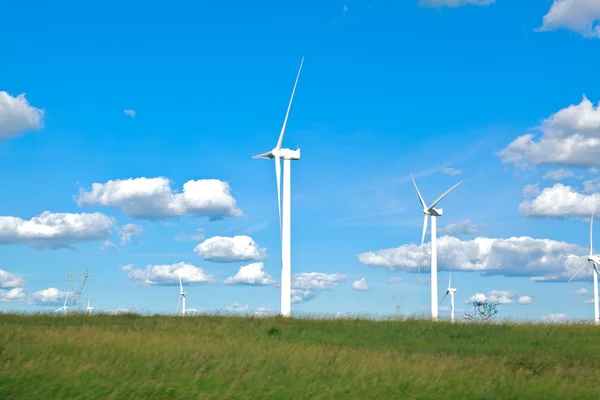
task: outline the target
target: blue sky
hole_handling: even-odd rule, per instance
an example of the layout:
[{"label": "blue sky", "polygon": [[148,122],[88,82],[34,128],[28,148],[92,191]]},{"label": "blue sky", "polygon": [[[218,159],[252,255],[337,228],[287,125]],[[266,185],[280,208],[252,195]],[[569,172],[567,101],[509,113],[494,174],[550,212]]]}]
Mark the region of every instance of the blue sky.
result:
[{"label": "blue sky", "polygon": [[[306,57],[290,116],[284,146],[302,149],[302,159],[292,164],[292,273],[300,274],[294,284],[300,301],[293,305],[293,311],[327,313],[394,313],[393,295],[404,295],[403,312],[419,313],[429,308],[429,284],[417,284],[414,244],[419,242],[422,214],[408,174],[412,171],[426,200],[431,201],[461,178],[465,182],[443,201],[444,216],[438,219],[441,296],[451,265],[460,309],[475,293],[506,295],[513,303],[501,306],[501,316],[538,319],[555,313],[581,319],[592,317],[591,296],[574,294],[579,289],[591,290],[591,273],[586,270],[575,283],[563,284],[586,250],[588,238],[587,215],[600,209],[599,175],[600,85],[596,78],[600,52],[599,7],[591,0],[565,0],[571,7],[544,1],[412,0],[228,3],[107,1],[99,5],[26,1],[1,5],[3,40],[0,48],[0,173],[5,189],[0,205],[1,300],[0,309],[50,309],[62,301],[67,269],[93,274],[84,291],[97,309],[138,308],[160,312],[175,311],[177,293],[173,278],[180,272],[187,278],[188,307],[203,311],[222,309],[236,303],[251,311],[260,308],[279,310],[280,251],[273,163],[250,158],[275,146],[300,59]],[[237,277],[253,285],[223,284],[244,266],[263,261]],[[364,277],[370,290],[352,290],[352,284]],[[532,304],[518,305],[520,296],[531,296]],[[193,181],[187,197],[180,195],[187,181]],[[59,214],[28,222],[46,211]],[[121,238],[123,231],[134,233],[129,242]],[[428,277],[427,256],[420,277]],[[534,282],[536,276],[560,283]]]}]

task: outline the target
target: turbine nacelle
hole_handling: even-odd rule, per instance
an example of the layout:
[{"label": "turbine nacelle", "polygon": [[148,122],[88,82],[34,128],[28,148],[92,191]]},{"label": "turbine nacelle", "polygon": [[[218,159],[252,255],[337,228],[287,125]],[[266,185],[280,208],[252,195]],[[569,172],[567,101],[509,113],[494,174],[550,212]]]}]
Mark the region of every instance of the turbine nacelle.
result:
[{"label": "turbine nacelle", "polygon": [[424,209],[423,212],[426,216],[427,215],[439,217],[443,216],[443,212],[442,208],[432,208],[428,209]]}]

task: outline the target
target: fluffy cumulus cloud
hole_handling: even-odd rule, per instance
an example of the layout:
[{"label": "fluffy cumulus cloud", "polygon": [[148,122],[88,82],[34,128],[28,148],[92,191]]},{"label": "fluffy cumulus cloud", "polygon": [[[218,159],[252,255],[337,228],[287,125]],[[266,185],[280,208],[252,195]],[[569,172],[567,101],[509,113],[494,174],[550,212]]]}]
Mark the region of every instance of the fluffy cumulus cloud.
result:
[{"label": "fluffy cumulus cloud", "polygon": [[495,0],[419,0],[418,4],[422,7],[459,7],[469,5],[486,6],[495,3]]},{"label": "fluffy cumulus cloud", "polygon": [[578,289],[575,293],[575,294],[580,295],[587,295],[589,294],[589,290],[585,288],[580,288],[582,289]]},{"label": "fluffy cumulus cloud", "polygon": [[132,239],[136,236],[140,236],[143,231],[141,227],[137,225],[129,223],[119,228],[118,231],[120,239],[121,244],[124,245],[128,243],[132,243]]},{"label": "fluffy cumulus cloud", "polygon": [[[63,305],[67,296],[69,292],[60,290],[56,288],[48,288],[35,292],[30,296],[29,300],[31,304],[40,305],[52,306]],[[69,304],[71,299],[70,293],[67,304]]]},{"label": "fluffy cumulus cloud", "polygon": [[334,289],[338,283],[346,281],[347,279],[346,275],[336,274],[328,274],[316,272],[310,273],[300,273],[292,275],[292,289],[291,293],[292,297],[292,303],[297,303],[312,299],[318,295],[322,291]]},{"label": "fluffy cumulus cloud", "polygon": [[136,282],[138,286],[157,285],[168,286],[179,285],[179,278],[184,283],[188,283],[208,284],[215,283],[215,278],[202,268],[183,262],[165,265],[149,265],[144,269],[136,269],[132,264],[121,267],[127,274],[128,278]]},{"label": "fluffy cumulus cloud", "polygon": [[[463,271],[479,272],[485,275],[519,276],[529,277],[538,282],[547,281],[566,281],[587,262],[585,255],[586,250],[577,245],[548,239],[536,239],[528,237],[494,238],[481,237],[464,241],[448,236],[438,238],[438,268],[445,270],[452,268]],[[361,263],[376,267],[381,267],[391,270],[404,270],[410,272],[417,272],[420,262],[424,268],[428,268],[430,263],[430,243],[424,245],[422,258],[420,246],[413,244],[409,244],[398,247],[359,254],[358,258]],[[588,280],[591,273],[591,268],[583,271],[574,279],[578,280]]]},{"label": "fluffy cumulus cloud", "polygon": [[16,287],[11,289],[5,290],[0,290],[0,302],[19,302],[24,301],[27,295],[25,291],[22,287]]},{"label": "fluffy cumulus cloud", "polygon": [[0,288],[15,288],[24,286],[25,282],[22,278],[7,271],[0,269]]},{"label": "fluffy cumulus cloud", "polygon": [[79,206],[110,206],[119,208],[128,216],[139,219],[159,219],[179,217],[183,215],[206,216],[213,221],[226,217],[237,217],[242,215],[242,211],[236,207],[236,200],[232,197],[228,183],[216,179],[190,180],[183,185],[183,192],[177,193],[172,189],[170,181],[165,177],[149,178],[142,177],[133,179],[119,180],[111,180],[105,183],[93,183],[90,191],[81,188],[76,200]]},{"label": "fluffy cumulus cloud", "polygon": [[368,285],[365,278],[364,277],[359,280],[354,281],[352,285],[352,289],[358,291],[368,291],[369,289]]},{"label": "fluffy cumulus cloud", "polygon": [[534,192],[528,193],[529,195],[519,206],[519,210],[524,216],[531,217],[549,217],[560,218],[570,216],[589,216],[593,213],[597,214],[600,210],[600,193],[588,194],[581,193],[575,188],[557,182],[554,186],[545,188],[533,196]]},{"label": "fluffy cumulus cloud", "polygon": [[561,168],[561,169],[549,171],[542,177],[544,178],[542,179],[559,181],[566,178],[573,177],[574,173],[570,171],[566,171],[565,169]]},{"label": "fluffy cumulus cloud", "polygon": [[528,133],[518,137],[503,150],[499,154],[503,163],[511,163],[521,167],[529,165],[546,165],[588,167],[600,164],[600,108],[595,105],[583,95],[582,101],[576,105],[571,105],[557,112],[544,120],[538,129],[540,134]]},{"label": "fluffy cumulus cloud", "polygon": [[43,121],[44,111],[35,107],[31,106],[23,94],[13,97],[5,91],[0,91],[0,139],[5,139],[19,135],[30,130],[37,130],[43,128]]},{"label": "fluffy cumulus cloud", "polygon": [[100,213],[82,213],[78,214],[68,213],[53,213],[46,211],[40,215],[29,220],[24,220],[18,217],[6,216],[0,216],[0,244],[7,244],[20,243],[39,248],[47,247],[52,248],[68,247],[79,242],[106,240],[111,234],[110,230],[114,223],[113,219]]},{"label": "fluffy cumulus cloud", "polygon": [[569,319],[568,318],[566,314],[549,314],[549,315],[541,317],[541,321],[547,323],[561,323],[565,322]]},{"label": "fluffy cumulus cloud", "polygon": [[441,232],[451,236],[469,235],[474,234],[478,232],[478,227],[469,220],[465,220],[461,221],[455,223],[449,224],[440,230]]},{"label": "fluffy cumulus cloud", "polygon": [[234,284],[239,285],[271,285],[276,283],[272,276],[264,271],[264,266],[262,262],[257,262],[241,267],[235,276],[227,278],[223,283],[230,285]]},{"label": "fluffy cumulus cloud", "polygon": [[536,30],[541,31],[549,31],[559,29],[566,29],[580,33],[583,37],[600,38],[600,2],[597,0],[554,0],[549,11],[543,18],[543,23],[541,27]]},{"label": "fluffy cumulus cloud", "polygon": [[[512,303],[518,295],[518,292],[514,291],[506,291],[492,290],[486,294],[482,293],[477,293],[469,298],[468,300],[465,300],[465,304],[469,304],[475,302],[487,302],[503,304],[503,305]],[[523,297],[528,297],[527,295]]]},{"label": "fluffy cumulus cloud", "polygon": [[133,118],[135,118],[136,114],[135,110],[127,109],[125,111],[124,109],[124,114]]},{"label": "fluffy cumulus cloud", "polygon": [[255,261],[266,259],[266,249],[260,247],[251,237],[243,235],[228,237],[215,236],[205,240],[196,246],[194,251],[205,260],[216,262],[222,262]]},{"label": "fluffy cumulus cloud", "polygon": [[522,305],[527,305],[532,304],[533,300],[531,296],[527,296],[528,295],[524,296],[520,296],[518,300],[518,303]]}]

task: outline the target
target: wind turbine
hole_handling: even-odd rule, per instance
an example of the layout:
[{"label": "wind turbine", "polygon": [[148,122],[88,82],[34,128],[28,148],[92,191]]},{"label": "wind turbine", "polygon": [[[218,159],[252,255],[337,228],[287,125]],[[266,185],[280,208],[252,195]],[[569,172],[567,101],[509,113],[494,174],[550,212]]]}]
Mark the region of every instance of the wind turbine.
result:
[{"label": "wind turbine", "polygon": [[413,176],[411,172],[411,178],[420,202],[423,208],[424,219],[422,235],[421,250],[423,247],[428,221],[428,216],[431,216],[431,316],[435,321],[438,317],[437,268],[436,232],[436,217],[441,217],[443,213],[442,208],[435,208],[436,205],[449,193],[455,188],[463,182],[459,182],[440,196],[428,207],[420,193]]},{"label": "wind turbine", "polygon": [[69,295],[69,290],[66,295],[64,303],[62,307],[61,307],[54,311],[57,312],[63,310],[65,315],[67,312],[68,306],[65,304],[67,304],[67,300]]},{"label": "wind turbine", "polygon": [[90,306],[90,298],[88,295],[88,302],[86,310],[87,311],[89,315],[91,315],[94,308]]},{"label": "wind turbine", "polygon": [[590,240],[588,262],[582,267],[569,279],[568,283],[576,276],[586,267],[592,262],[593,275],[594,295],[594,320],[595,324],[600,324],[600,317],[598,295],[598,268],[600,265],[600,257],[597,255],[593,255],[592,241],[593,223],[593,219],[594,217],[592,213],[590,225]]},{"label": "wind turbine", "polygon": [[[300,160],[300,149],[293,150],[282,148],[283,141],[288,118],[299,77],[301,72],[304,59],[303,56],[296,78],[281,131],[276,146],[270,151],[253,157],[253,158],[270,159],[275,159],[275,169],[277,184],[277,189],[281,244],[282,266],[281,291],[281,315],[287,317],[291,316],[291,167],[290,160]],[[283,159],[283,197],[281,191],[281,166],[280,159]],[[283,208],[282,205],[282,196],[283,198]]]},{"label": "wind turbine", "polygon": [[444,296],[440,302],[440,305],[449,293],[450,294],[451,308],[451,322],[454,323],[455,317],[455,299],[454,295],[457,289],[451,287],[451,277],[452,271],[451,269],[449,276],[448,288],[445,295]]},{"label": "wind turbine", "polygon": [[182,316],[185,316],[185,303],[188,293],[183,291],[182,282],[181,277],[179,277],[180,285],[180,293],[178,302],[176,310],[176,313],[179,309],[179,305],[182,300]]}]

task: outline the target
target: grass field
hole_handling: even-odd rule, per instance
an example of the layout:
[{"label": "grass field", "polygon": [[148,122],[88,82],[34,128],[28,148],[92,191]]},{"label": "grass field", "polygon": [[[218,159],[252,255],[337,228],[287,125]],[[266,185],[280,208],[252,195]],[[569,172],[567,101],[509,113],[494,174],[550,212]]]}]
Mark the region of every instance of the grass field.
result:
[{"label": "grass field", "polygon": [[371,399],[600,399],[600,337],[598,328],[585,324],[558,325],[526,324],[463,324],[435,323],[419,320],[397,321],[250,318],[215,316],[185,317],[124,315],[68,316],[1,314],[0,319],[0,399]]}]

